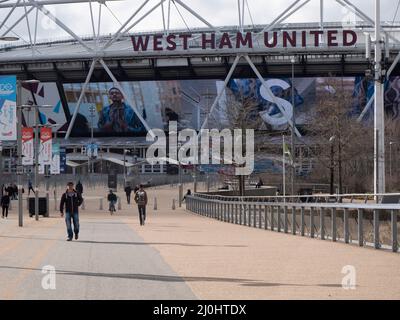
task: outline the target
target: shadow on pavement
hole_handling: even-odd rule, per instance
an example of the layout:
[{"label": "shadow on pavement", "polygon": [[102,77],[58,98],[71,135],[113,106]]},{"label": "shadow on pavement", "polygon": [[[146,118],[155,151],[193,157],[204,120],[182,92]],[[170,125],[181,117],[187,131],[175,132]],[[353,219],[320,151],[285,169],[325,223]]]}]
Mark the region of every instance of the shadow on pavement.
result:
[{"label": "shadow on pavement", "polygon": [[[103,241],[78,240],[73,243],[94,244],[98,244],[121,245],[171,245],[175,246],[196,247],[217,247],[238,248],[244,248],[248,246],[240,245],[208,245],[196,244],[184,243],[150,242],[127,242],[109,241],[111,242]],[[17,239],[38,240],[42,240],[44,241],[49,240],[51,241],[56,240],[64,242],[66,240],[51,238],[28,237],[10,236],[1,236],[0,234],[0,238],[12,238]]]},{"label": "shadow on pavement", "polygon": [[[284,286],[291,287],[317,287],[338,288],[342,288],[342,284],[294,284],[276,283],[256,282],[257,280],[234,278],[206,277],[184,277],[169,275],[138,274],[112,273],[84,272],[74,271],[57,270],[56,275],[76,276],[93,277],[110,278],[125,279],[151,281],[172,282],[217,282],[238,283],[243,286],[260,287],[280,287]],[[28,270],[33,271],[42,272],[42,269],[8,266],[0,266],[0,269]]]}]

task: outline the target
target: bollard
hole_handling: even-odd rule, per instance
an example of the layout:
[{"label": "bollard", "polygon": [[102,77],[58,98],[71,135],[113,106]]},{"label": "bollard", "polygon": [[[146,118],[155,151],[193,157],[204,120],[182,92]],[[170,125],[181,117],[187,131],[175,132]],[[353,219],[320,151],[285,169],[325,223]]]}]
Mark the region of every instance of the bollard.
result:
[{"label": "bollard", "polygon": [[175,210],[176,208],[175,203],[175,199],[173,199],[172,202],[172,210]]},{"label": "bollard", "polygon": [[55,188],[54,191],[54,209],[57,213],[58,210],[57,201],[57,193]]},{"label": "bollard", "polygon": [[117,197],[118,206],[118,210],[122,210],[122,206],[120,197]]},{"label": "bollard", "polygon": [[103,198],[100,198],[100,206],[99,210],[103,210]]},{"label": "bollard", "polygon": [[154,208],[153,208],[156,212],[157,208],[157,199],[155,196],[154,201]]}]

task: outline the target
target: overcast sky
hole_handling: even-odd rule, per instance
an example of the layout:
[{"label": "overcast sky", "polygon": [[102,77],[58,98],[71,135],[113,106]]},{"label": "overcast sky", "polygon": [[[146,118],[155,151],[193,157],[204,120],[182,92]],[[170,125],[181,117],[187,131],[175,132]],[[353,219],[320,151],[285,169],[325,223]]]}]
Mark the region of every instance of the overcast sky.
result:
[{"label": "overcast sky", "polygon": [[[238,25],[237,0],[181,0],[215,26]],[[68,5],[48,6],[46,7],[78,35],[88,35],[93,33],[88,4],[70,4]],[[134,13],[144,0],[122,0],[118,1],[107,1],[107,7],[102,6],[101,34],[113,33]],[[246,6],[245,24],[269,24],[295,0],[247,0],[248,8]],[[171,28],[186,28],[186,24],[191,28],[204,26],[204,24],[194,17],[182,7],[171,3]],[[320,0],[312,0],[291,17],[285,22],[319,22]],[[51,24],[43,15],[39,13],[38,39],[52,39],[69,36],[58,27]],[[324,17],[325,21],[340,21],[354,18],[334,0],[324,0],[325,12]],[[132,31],[159,30],[163,29],[161,6],[158,9],[138,24]],[[399,0],[382,0],[382,19],[386,21],[400,21],[400,11],[395,15]],[[349,0],[373,18],[374,14],[374,0]],[[16,35],[29,42],[29,36],[26,19],[15,28]],[[15,11],[2,30],[2,34],[24,13],[24,7]],[[31,32],[33,39],[34,23],[36,14],[34,10],[29,16]],[[92,7],[95,18],[95,25],[97,31],[97,20],[99,7],[99,3],[94,3]],[[159,2],[159,0],[151,0],[141,12],[144,13]],[[0,9],[0,22],[7,14],[10,9]],[[167,11],[167,3],[164,10]]]}]

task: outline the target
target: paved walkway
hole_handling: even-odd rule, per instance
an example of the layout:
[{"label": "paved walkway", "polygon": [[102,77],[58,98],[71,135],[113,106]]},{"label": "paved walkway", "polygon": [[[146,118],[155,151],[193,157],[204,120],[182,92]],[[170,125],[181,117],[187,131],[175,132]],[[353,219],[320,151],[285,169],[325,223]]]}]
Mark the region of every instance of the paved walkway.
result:
[{"label": "paved walkway", "polygon": [[[95,195],[104,194],[104,190],[89,192],[85,211],[81,211],[81,236],[78,241],[66,242],[64,221],[52,209],[51,218],[36,220],[25,217],[25,228],[17,228],[15,204],[8,220],[0,219],[0,299],[237,299],[400,299],[400,255],[389,252],[288,235],[220,222],[188,213],[183,209],[171,210],[172,199],[177,196],[176,190],[169,188],[149,190],[149,213],[146,226],[139,226],[136,208],[122,200],[123,209],[114,216],[99,210],[99,200],[88,200]],[[56,290],[43,290],[41,284],[43,277],[42,268],[47,265],[55,266],[56,272]],[[342,289],[342,268],[348,265],[356,267],[356,290]],[[153,198],[157,196],[158,211],[153,211]]]}]

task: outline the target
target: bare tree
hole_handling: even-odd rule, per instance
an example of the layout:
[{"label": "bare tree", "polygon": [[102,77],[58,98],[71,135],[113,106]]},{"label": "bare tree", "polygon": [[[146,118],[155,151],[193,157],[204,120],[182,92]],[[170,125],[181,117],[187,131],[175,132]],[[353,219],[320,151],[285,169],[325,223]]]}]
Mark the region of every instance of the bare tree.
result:
[{"label": "bare tree", "polygon": [[331,79],[326,82],[325,90],[318,95],[317,100],[317,105],[307,128],[310,132],[313,142],[317,147],[318,153],[316,156],[319,164],[330,171],[331,194],[333,190],[334,173],[337,169],[338,177],[339,193],[343,193],[343,188],[344,180],[348,181],[353,176],[359,174],[357,167],[373,154],[373,133],[368,125],[357,122],[355,117],[351,113],[351,108],[353,101],[352,93],[344,88],[342,79]]},{"label": "bare tree", "polygon": [[[246,148],[245,143],[246,139],[245,137],[246,129],[253,129],[257,132],[261,127],[263,123],[262,119],[259,115],[258,104],[250,97],[246,97],[241,91],[239,94],[232,98],[228,100],[228,104],[226,110],[226,117],[228,124],[228,128],[232,130],[235,129],[242,129],[242,152],[245,152]],[[240,196],[245,196],[245,176],[237,176],[238,186]]]}]

